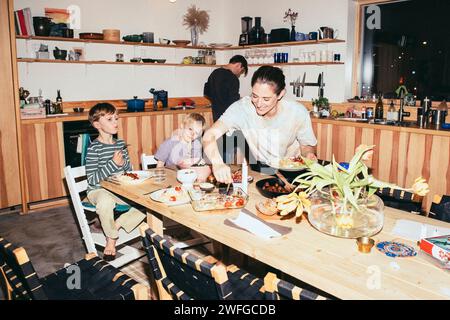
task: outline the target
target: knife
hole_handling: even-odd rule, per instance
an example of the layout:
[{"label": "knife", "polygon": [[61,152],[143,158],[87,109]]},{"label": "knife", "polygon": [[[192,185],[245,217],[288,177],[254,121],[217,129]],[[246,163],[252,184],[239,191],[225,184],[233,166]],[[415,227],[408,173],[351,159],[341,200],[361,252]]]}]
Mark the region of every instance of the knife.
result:
[{"label": "knife", "polygon": [[321,85],[322,79],[322,73],[319,73],[318,82],[319,91],[318,92],[319,97],[323,97],[323,89]]},{"label": "knife", "polygon": [[303,79],[301,85],[301,97],[303,97],[304,91],[305,77],[306,79],[306,72],[304,72]]}]

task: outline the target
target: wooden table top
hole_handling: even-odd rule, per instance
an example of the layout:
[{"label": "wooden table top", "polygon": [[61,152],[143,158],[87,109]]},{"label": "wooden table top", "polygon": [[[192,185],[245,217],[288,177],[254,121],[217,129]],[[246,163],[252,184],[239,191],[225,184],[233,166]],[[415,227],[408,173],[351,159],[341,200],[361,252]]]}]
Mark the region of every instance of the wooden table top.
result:
[{"label": "wooden table top", "polygon": [[[239,209],[217,211],[195,212],[190,204],[172,207],[151,200],[145,193],[171,185],[177,185],[176,172],[166,169],[167,177],[165,182],[155,183],[152,178],[138,185],[120,185],[102,181],[103,187],[180,223],[234,249],[265,263],[309,284],[342,299],[450,299],[450,273],[440,268],[425,254],[420,252],[416,243],[403,239],[397,238],[391,233],[397,219],[405,219],[450,228],[450,224],[432,219],[385,207],[385,220],[383,230],[373,237],[375,242],[396,240],[415,247],[418,252],[417,257],[403,258],[390,258],[373,247],[371,253],[365,254],[358,252],[355,240],[338,238],[321,233],[312,227],[305,216],[298,222],[294,218],[287,220],[270,220],[270,222],[292,227],[292,231],[286,235],[279,238],[266,240],[250,233],[224,224],[225,219],[238,217]],[[249,171],[250,175],[254,176],[255,181],[249,185],[249,201],[245,208],[256,213],[255,204],[263,198],[255,187],[255,182],[266,177],[258,173]]]}]

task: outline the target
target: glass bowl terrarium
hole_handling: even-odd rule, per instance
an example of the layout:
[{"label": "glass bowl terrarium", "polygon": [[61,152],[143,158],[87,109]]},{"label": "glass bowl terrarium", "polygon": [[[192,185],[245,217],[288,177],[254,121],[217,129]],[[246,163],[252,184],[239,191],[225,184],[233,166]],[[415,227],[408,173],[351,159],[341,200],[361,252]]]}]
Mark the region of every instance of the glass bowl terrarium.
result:
[{"label": "glass bowl terrarium", "polygon": [[384,222],[383,201],[374,193],[381,188],[387,188],[398,189],[413,192],[421,196],[426,195],[429,190],[428,185],[423,178],[418,178],[410,189],[402,188],[396,185],[378,180],[368,173],[368,168],[364,161],[369,160],[373,153],[373,146],[361,145],[356,149],[356,153],[349,163],[337,163],[334,158],[330,164],[322,165],[312,160],[303,158],[307,167],[307,171],[299,175],[293,182],[298,184],[295,190],[291,194],[276,197],[277,207],[283,215],[295,210],[298,217],[304,211],[308,212],[308,219],[314,228],[322,232],[334,236],[348,238],[355,238],[363,236],[371,236],[381,231]]},{"label": "glass bowl terrarium", "polygon": [[356,238],[366,236],[371,236],[380,232],[383,227],[384,219],[384,206],[383,202],[378,196],[374,195],[368,197],[357,199],[359,210],[355,210],[353,206],[338,199],[331,199],[324,194],[316,193],[311,198],[311,206],[308,215],[308,219],[312,226],[324,233],[334,236],[348,238]]}]

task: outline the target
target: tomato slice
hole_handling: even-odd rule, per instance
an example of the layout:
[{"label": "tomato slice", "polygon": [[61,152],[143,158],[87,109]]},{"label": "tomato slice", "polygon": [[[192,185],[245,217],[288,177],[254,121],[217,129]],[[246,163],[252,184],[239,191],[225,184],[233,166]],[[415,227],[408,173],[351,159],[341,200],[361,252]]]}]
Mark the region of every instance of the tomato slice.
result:
[{"label": "tomato slice", "polygon": [[169,200],[172,201],[176,201],[176,197],[174,196],[170,196]]},{"label": "tomato slice", "polygon": [[244,200],[242,199],[238,199],[235,204],[237,206],[243,206],[244,204]]},{"label": "tomato slice", "polygon": [[175,189],[175,191],[179,192],[180,190],[181,192],[181,187],[180,186],[176,186]]},{"label": "tomato slice", "polygon": [[233,205],[231,201],[226,201],[224,204],[225,207],[227,208],[232,206]]}]

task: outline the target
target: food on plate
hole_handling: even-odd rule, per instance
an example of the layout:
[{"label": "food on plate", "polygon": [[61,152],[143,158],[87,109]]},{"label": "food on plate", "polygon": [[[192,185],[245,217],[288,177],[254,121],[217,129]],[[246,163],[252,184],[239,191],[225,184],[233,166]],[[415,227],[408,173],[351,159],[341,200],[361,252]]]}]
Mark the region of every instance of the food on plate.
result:
[{"label": "food on plate", "polygon": [[216,193],[205,194],[200,197],[197,197],[197,194],[191,194],[191,198],[193,199],[192,203],[194,210],[198,211],[202,211],[222,209],[231,209],[240,208],[244,207],[247,201],[247,195],[240,190],[236,190],[233,194],[229,195]]},{"label": "food on plate", "polygon": [[161,194],[160,197],[160,201],[168,203],[175,202],[186,199],[186,195],[185,193],[181,187],[177,186],[177,187],[165,189]]},{"label": "food on plate", "polygon": [[277,213],[278,213],[277,205],[276,201],[275,201],[271,199],[267,199],[267,200],[259,202],[255,205],[256,209],[261,213],[268,216],[271,216]]},{"label": "food on plate", "polygon": [[141,179],[140,178],[138,174],[129,172],[124,172],[124,173],[117,176],[116,176],[119,181],[122,182],[131,182],[137,180]]},{"label": "food on plate", "polygon": [[[238,170],[232,173],[232,178],[234,183],[241,183],[242,181],[242,173],[241,169]],[[248,182],[249,182],[253,181],[253,177],[249,176],[247,178]]]},{"label": "food on plate", "polygon": [[214,175],[212,174],[211,174],[207,177],[206,181],[212,184],[216,184],[217,181]]},{"label": "food on plate", "polygon": [[284,187],[282,186],[277,182],[273,185],[272,185],[268,182],[267,182],[263,185],[262,189],[270,192],[277,193],[287,193],[291,192],[289,191]]},{"label": "food on plate", "polygon": [[282,168],[300,168],[304,166],[305,164],[302,158],[300,157],[287,157],[279,160],[279,167]]}]

